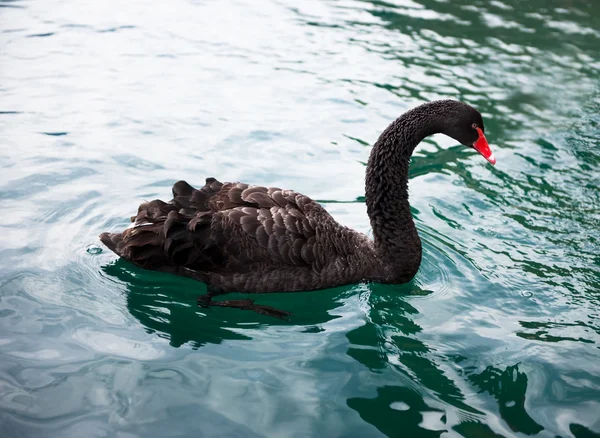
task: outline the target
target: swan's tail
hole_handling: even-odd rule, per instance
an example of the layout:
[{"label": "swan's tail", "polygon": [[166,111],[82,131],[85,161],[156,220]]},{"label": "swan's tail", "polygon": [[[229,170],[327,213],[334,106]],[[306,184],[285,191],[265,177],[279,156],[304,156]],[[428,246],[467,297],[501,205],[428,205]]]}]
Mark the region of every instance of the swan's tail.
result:
[{"label": "swan's tail", "polygon": [[143,268],[150,269],[168,268],[172,263],[167,256],[164,249],[165,240],[163,231],[163,227],[170,212],[178,210],[176,206],[159,200],[155,200],[140,205],[137,216],[131,218],[133,223],[130,227],[123,231],[116,233],[103,233],[98,237],[108,248],[119,256]]},{"label": "swan's tail", "polygon": [[173,185],[173,199],[167,203],[160,200],[154,200],[140,205],[136,216],[131,217],[132,225],[120,233],[103,233],[98,237],[111,251],[140,267],[153,270],[172,271],[175,267],[192,265],[201,266],[206,263],[214,264],[220,261],[218,248],[212,237],[211,222],[213,213],[210,211],[209,200],[216,195],[223,185],[213,178],[207,178],[206,185],[198,191],[182,180]]},{"label": "swan's tail", "polygon": [[100,234],[99,238],[105,246],[109,248],[112,251],[119,255],[120,255],[117,249],[120,243],[123,239],[123,233],[111,233],[105,232]]}]

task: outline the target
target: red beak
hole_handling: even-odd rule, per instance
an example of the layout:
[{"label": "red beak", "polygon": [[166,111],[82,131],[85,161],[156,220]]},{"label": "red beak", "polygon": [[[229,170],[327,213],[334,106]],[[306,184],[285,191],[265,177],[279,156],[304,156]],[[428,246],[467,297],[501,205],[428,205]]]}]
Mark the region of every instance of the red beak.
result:
[{"label": "red beak", "polygon": [[473,143],[473,147],[490,163],[495,166],[496,161],[495,157],[490,148],[481,128],[476,128],[479,135],[478,139]]}]

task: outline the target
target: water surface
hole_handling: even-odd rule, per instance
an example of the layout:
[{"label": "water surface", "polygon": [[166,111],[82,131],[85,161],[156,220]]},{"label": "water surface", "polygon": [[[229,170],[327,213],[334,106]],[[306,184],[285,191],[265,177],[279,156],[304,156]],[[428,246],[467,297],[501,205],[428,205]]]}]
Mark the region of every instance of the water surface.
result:
[{"label": "water surface", "polygon": [[[195,436],[284,437],[499,437],[590,437],[600,435],[600,29],[600,13],[593,1],[518,0],[268,1],[83,2],[0,0],[0,437],[137,437]],[[311,293],[261,295],[257,302],[293,312],[288,322],[233,309],[199,309],[195,303],[204,286],[193,281],[137,269],[99,246],[98,233],[125,227],[141,201],[169,197],[171,185],[181,178],[200,186],[207,176],[294,189],[321,201],[339,222],[369,233],[364,196],[364,172],[371,146],[388,123],[414,105],[440,98],[463,99],[482,111],[497,167],[445,137],[434,136],[418,148],[411,165],[411,204],[424,247],[423,265],[413,283],[399,286],[358,285]]]}]

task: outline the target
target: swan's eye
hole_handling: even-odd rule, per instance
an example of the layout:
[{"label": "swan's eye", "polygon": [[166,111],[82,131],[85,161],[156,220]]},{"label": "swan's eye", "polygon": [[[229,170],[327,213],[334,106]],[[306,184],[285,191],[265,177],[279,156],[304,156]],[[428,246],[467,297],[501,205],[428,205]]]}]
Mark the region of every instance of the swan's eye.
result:
[{"label": "swan's eye", "polygon": [[473,129],[477,129],[478,125],[475,123],[473,123],[472,126]]}]

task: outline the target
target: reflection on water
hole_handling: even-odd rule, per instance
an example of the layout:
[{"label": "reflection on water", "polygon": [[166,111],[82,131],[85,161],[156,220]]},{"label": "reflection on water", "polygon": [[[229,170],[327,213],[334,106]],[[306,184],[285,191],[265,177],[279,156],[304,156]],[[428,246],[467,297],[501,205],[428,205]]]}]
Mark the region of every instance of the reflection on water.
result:
[{"label": "reflection on water", "polygon": [[[452,429],[463,436],[511,436],[511,432],[517,432],[527,435],[535,435],[544,430],[543,426],[534,420],[528,412],[526,397],[528,386],[527,374],[519,370],[519,364],[500,369],[489,365],[480,372],[476,364],[481,362],[479,358],[470,358],[459,355],[449,357],[438,354],[415,336],[423,329],[410,318],[419,312],[400,296],[388,293],[380,286],[372,285],[369,303],[369,323],[346,334],[351,344],[348,354],[374,372],[381,373],[385,370],[393,370],[396,382],[402,382],[401,386],[388,384],[378,387],[376,397],[348,399],[348,405],[387,436],[438,436]],[[468,403],[474,396],[465,397],[463,390],[469,392],[475,388],[479,394],[488,394],[495,399],[497,412],[509,429],[503,434],[494,433],[486,424],[486,413]],[[596,436],[593,432],[580,424],[572,423],[569,427],[574,436]],[[446,363],[452,363],[459,373],[446,373]],[[472,385],[465,387],[465,381]]]},{"label": "reflection on water", "polygon": [[532,419],[527,413],[525,407],[525,400],[526,396],[528,379],[525,373],[519,372],[518,365],[507,367],[504,371],[498,370],[491,366],[487,367],[484,371],[478,374],[468,375],[469,380],[483,391],[487,392],[497,400],[499,411],[501,416],[513,431],[523,433],[527,435],[534,435],[544,429]]},{"label": "reflection on water", "polygon": [[[428,294],[415,285],[396,286],[392,288],[374,284],[369,286],[366,293],[369,312],[367,323],[346,333],[350,345],[347,354],[373,371],[393,370],[397,381],[403,382],[404,386],[388,385],[377,388],[377,398],[348,398],[347,405],[388,436],[395,436],[398,432],[398,425],[403,424],[402,431],[413,436],[438,436],[449,429],[446,425],[448,415],[458,416],[463,420],[458,430],[487,430],[483,424],[485,414],[465,402],[465,397],[457,384],[445,373],[441,364],[449,359],[458,364],[468,359],[464,357],[436,358],[435,352],[415,336],[423,330],[414,320],[413,316],[419,313],[405,298],[412,296],[424,296]],[[196,282],[185,279],[170,278],[167,284],[157,284],[164,275],[145,272],[121,259],[102,268],[105,273],[125,283],[127,310],[152,334],[166,338],[172,347],[180,347],[185,344],[198,348],[210,343],[217,344],[230,340],[252,340],[251,329],[259,329],[261,325],[275,326],[292,324],[305,328],[304,333],[319,333],[322,325],[338,317],[332,313],[353,290],[346,288],[337,288],[339,292],[311,293],[310,309],[298,301],[293,307],[297,312],[289,323],[248,312],[217,308],[206,311],[196,306],[196,297],[201,288]],[[526,413],[525,404],[527,377],[515,365],[501,371],[489,365],[482,373],[474,373],[470,367],[463,367],[467,379],[482,392],[487,392],[497,400],[499,413],[513,431],[532,435],[544,429]],[[282,296],[258,296],[267,300],[292,304]]]},{"label": "reflection on water", "polygon": [[[206,309],[197,307],[197,297],[205,292],[205,286],[189,279],[169,278],[169,283],[165,285],[156,285],[165,274],[148,273],[120,259],[115,262],[103,267],[105,273],[119,279],[126,285],[126,297],[127,309],[149,332],[168,339],[171,346],[178,347],[187,344],[197,349],[208,343],[219,344],[227,340],[248,340],[253,339],[246,332],[251,328],[259,329],[262,322],[272,326],[288,324],[275,318],[253,314],[254,312],[214,307]],[[347,291],[340,287],[341,295],[334,290],[321,293],[316,297],[312,293],[312,299],[307,301],[306,297],[294,295],[290,299],[282,294],[278,300],[276,295],[264,296],[260,295],[255,298],[262,303],[277,301],[294,309],[293,323],[305,327],[307,332],[318,332],[320,325],[338,317],[330,312],[340,306],[340,301]]]},{"label": "reflection on water", "polygon": [[[598,173],[600,162],[600,10],[593,1],[542,0],[440,1],[435,0],[202,2],[148,3],[84,2],[2,0],[0,10],[0,436],[80,437],[92,430],[103,436],[345,436],[586,437],[600,434],[600,294],[600,195]],[[140,270],[96,247],[99,231],[123,228],[140,201],[168,197],[174,180],[184,179],[197,184],[208,176],[292,188],[320,200],[339,222],[368,233],[363,176],[371,145],[389,122],[413,105],[439,98],[461,98],[481,109],[498,163],[495,168],[445,137],[430,138],[416,152],[409,171],[412,209],[424,246],[423,264],[414,282],[401,286],[361,285],[303,294],[277,294],[255,297],[259,303],[293,312],[288,322],[234,309],[198,309],[195,299],[206,287],[189,280]]]}]

